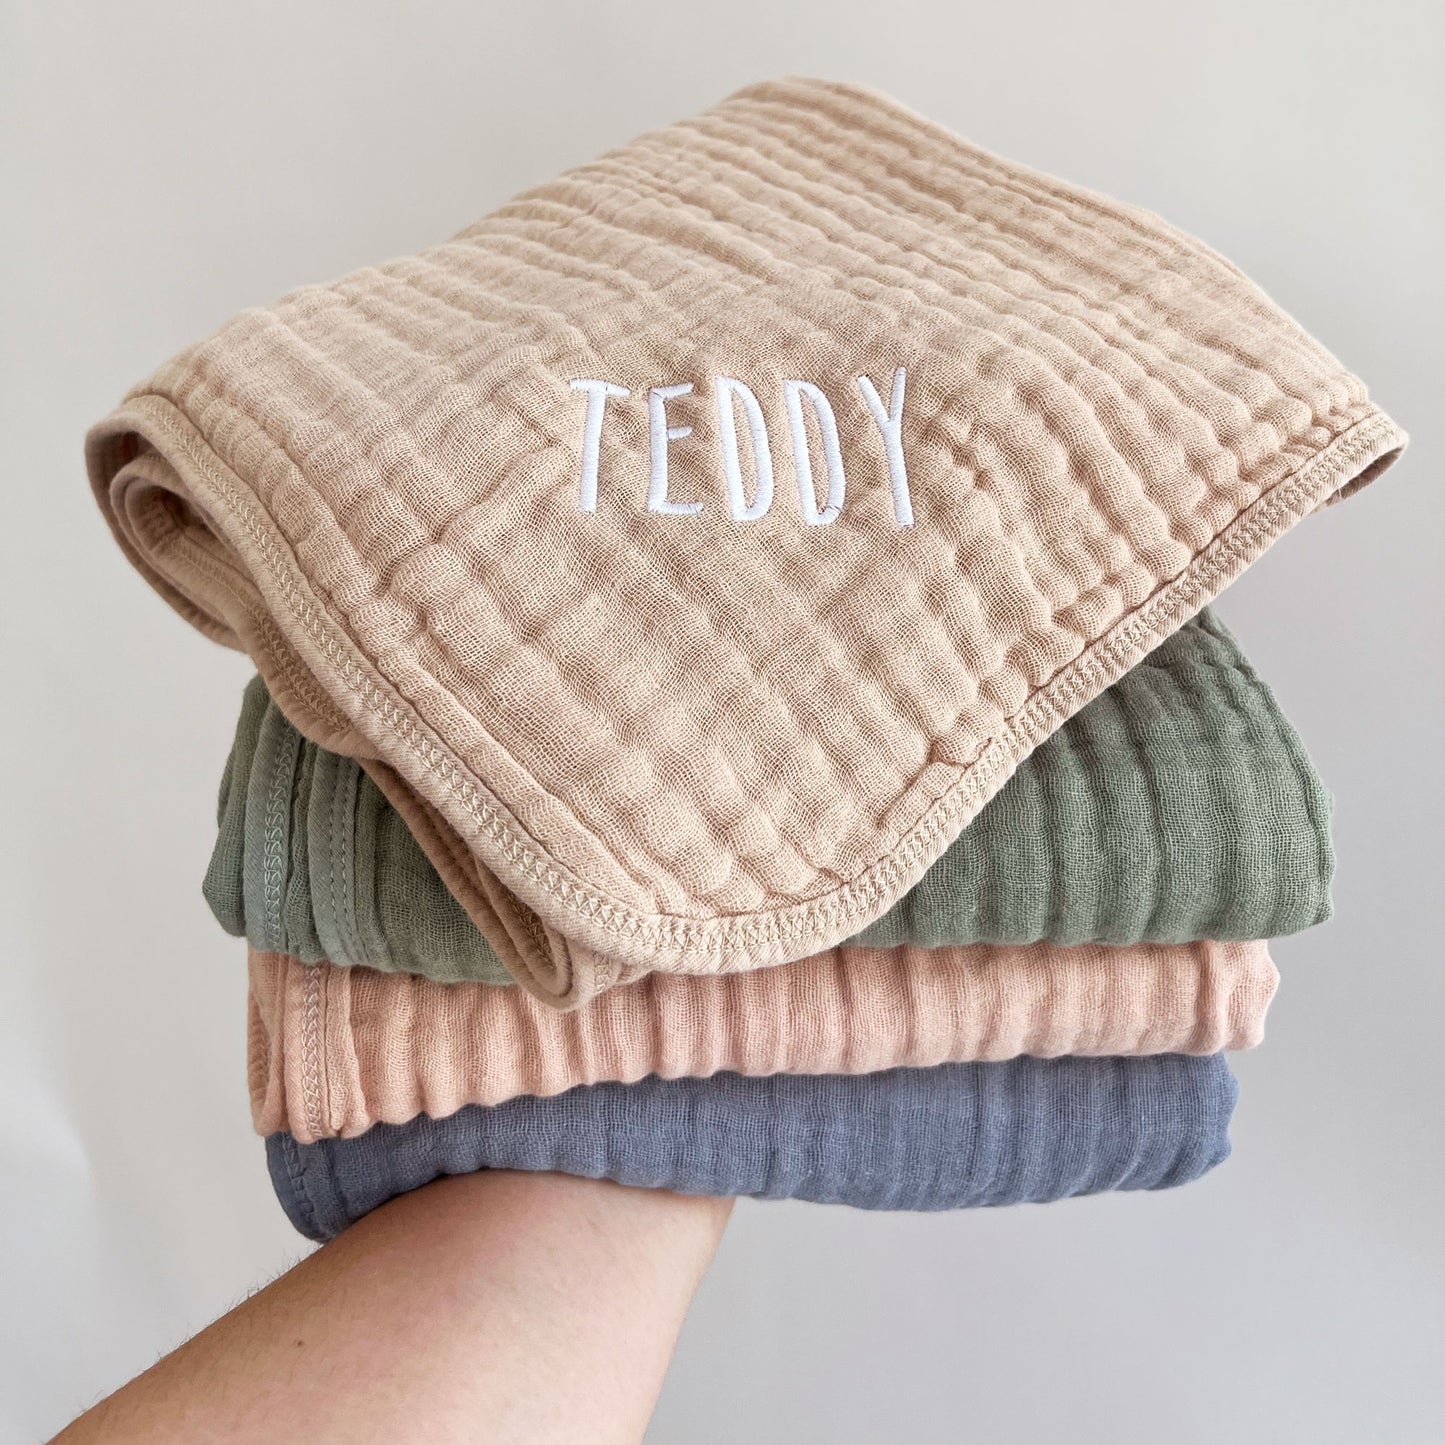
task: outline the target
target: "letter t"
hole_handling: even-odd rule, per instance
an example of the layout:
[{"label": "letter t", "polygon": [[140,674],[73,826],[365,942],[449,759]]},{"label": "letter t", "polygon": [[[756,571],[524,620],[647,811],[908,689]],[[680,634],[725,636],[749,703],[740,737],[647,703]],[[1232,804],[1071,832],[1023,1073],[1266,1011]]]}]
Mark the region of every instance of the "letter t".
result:
[{"label": "letter t", "polygon": [[601,380],[577,379],[570,382],[570,389],[587,392],[587,407],[584,422],[578,507],[581,512],[596,512],[600,439],[607,397],[627,398],[630,394],[627,388]]}]

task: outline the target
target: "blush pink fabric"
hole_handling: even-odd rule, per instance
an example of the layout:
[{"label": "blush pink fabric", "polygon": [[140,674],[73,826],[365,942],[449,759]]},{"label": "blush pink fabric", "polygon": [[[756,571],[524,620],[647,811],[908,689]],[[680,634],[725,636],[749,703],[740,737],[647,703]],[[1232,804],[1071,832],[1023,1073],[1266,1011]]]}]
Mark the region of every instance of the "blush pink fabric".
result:
[{"label": "blush pink fabric", "polygon": [[286,1128],[300,1141],[360,1134],[377,1122],[400,1124],[422,1113],[441,1118],[468,1104],[494,1105],[517,1095],[552,1095],[591,1082],[706,1076],[725,1069],[747,1075],[847,1073],[1021,1056],[1202,1054],[1258,1044],[1278,978],[1264,942],[1183,945],[836,948],[790,965],[715,977],[658,974],[603,995],[582,1009],[562,1014],[517,989],[467,983],[439,984],[416,976],[302,963],[282,954],[251,952],[250,1083],[256,1128],[265,1135]]}]

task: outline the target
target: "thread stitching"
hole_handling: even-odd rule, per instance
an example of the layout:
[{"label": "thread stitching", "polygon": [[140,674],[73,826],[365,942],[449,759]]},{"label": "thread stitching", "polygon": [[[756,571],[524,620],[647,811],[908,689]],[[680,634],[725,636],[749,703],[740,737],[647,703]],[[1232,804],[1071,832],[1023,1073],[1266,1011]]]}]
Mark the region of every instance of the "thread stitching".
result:
[{"label": "thread stitching", "polygon": [[300,1222],[301,1232],[309,1238],[320,1239],[324,1237],[318,1226],[316,1208],[307,1183],[305,1167],[300,1157],[300,1147],[292,1135],[282,1131],[279,1137],[279,1146],[288,1181],[291,1186],[293,1200],[301,1217]]},{"label": "thread stitching", "polygon": [[[959,780],[941,794],[910,836],[868,872],[829,895],[803,904],[795,915],[729,920],[724,930],[711,921],[676,918],[646,919],[576,884],[528,846],[470,780],[349,659],[291,577],[275,541],[260,523],[255,506],[223,475],[209,467],[210,478],[269,565],[293,612],[346,685],[411,748],[516,869],[547,890],[563,908],[622,938],[718,951],[732,944],[784,943],[808,933],[819,918],[831,917],[836,925],[867,911],[979,794],[1007,761],[1010,748],[1033,742],[1046,716],[1069,705],[1167,619],[1173,617],[1245,555],[1281,531],[1311,495],[1329,496],[1353,471],[1357,459],[1398,430],[1386,415],[1377,412],[1353,426],[1254,504],[1254,516],[1236,518],[1187,568],[1031,698],[1000,735],[986,740]],[[180,430],[166,416],[159,421],[174,435]]]},{"label": "thread stitching", "polygon": [[303,998],[301,1016],[301,1072],[305,1120],[310,1136],[316,1138],[322,1135],[322,1088],[319,1038],[323,965],[297,965],[304,969]]},{"label": "thread stitching", "polygon": [[286,819],[289,812],[290,792],[287,775],[294,767],[294,755],[298,740],[294,731],[288,728],[281,738],[275,756],[265,818],[263,853],[263,895],[264,923],[268,946],[280,949],[288,947],[281,917],[286,867],[285,852]]}]

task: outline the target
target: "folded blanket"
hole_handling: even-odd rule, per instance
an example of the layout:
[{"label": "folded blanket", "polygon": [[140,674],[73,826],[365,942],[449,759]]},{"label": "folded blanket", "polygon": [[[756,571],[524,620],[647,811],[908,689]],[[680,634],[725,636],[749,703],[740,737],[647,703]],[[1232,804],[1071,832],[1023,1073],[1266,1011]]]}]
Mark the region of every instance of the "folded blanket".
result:
[{"label": "folded blanket", "polygon": [[847,86],[788,80],[757,87],[527,193],[442,246],[243,313],[140,384],[88,439],[91,482],[121,546],[160,592],[205,634],[249,651],[282,710],[314,742],[363,761],[513,974],[543,998],[569,1005],[645,970],[723,972],[801,958],[860,932],[908,891],[1034,747],[1196,612],[1303,515],[1378,475],[1405,441],[1356,379],[1226,261],[1157,218],[986,154],[881,96]]},{"label": "folded blanket", "polygon": [[[1331,802],[1294,730],[1223,625],[1208,611],[1190,622],[1044,742],[908,894],[854,941],[867,944],[1158,942],[1276,937],[1311,926],[1329,915],[1333,857],[1329,833]],[[358,764],[302,739],[256,680],[247,691],[221,790],[218,837],[204,888],[221,925],[259,949],[319,961],[417,973],[442,981],[511,982],[497,955],[443,883],[402,820]]]},{"label": "folded blanket", "polygon": [[277,953],[251,955],[250,1085],[257,1131],[288,1130],[302,1141],[360,1134],[378,1122],[400,1124],[421,1113],[441,1118],[468,1104],[496,1105],[518,1095],[556,1095],[581,1084],[715,1074],[852,1074],[951,1062],[1068,1055],[1204,1054],[1258,1043],[1278,978],[1264,943],[1195,945],[962,947],[933,950],[842,948],[796,963],[717,979],[656,975],[563,1014],[518,991],[479,984],[444,985],[408,975],[307,965]]},{"label": "folded blanket", "polygon": [[295,1227],[310,1239],[327,1240],[387,1200],[443,1176],[489,1168],[553,1171],[693,1194],[796,1199],[882,1210],[936,1210],[1050,1201],[1109,1190],[1169,1188],[1192,1181],[1225,1159],[1237,1087],[1223,1057],[1189,1058],[1167,1055],[1133,1059],[1032,1059],[895,1070],[860,1076],[736,1076],[586,1086],[552,1098],[519,1098],[495,1108],[469,1107],[441,1120],[421,1116],[401,1126],[379,1125],[359,1137],[302,1144],[282,1131],[267,1138],[268,1163],[276,1193]]}]

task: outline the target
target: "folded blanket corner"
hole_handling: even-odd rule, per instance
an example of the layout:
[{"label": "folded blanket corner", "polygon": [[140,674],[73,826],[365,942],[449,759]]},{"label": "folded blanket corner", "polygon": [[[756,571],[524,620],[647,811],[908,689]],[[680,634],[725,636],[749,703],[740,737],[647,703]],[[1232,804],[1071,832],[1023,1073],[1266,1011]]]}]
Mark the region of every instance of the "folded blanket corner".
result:
[{"label": "folded blanket corner", "polygon": [[647,971],[722,972],[803,959],[872,926],[924,875],[1032,750],[1166,639],[1306,514],[1378,477],[1406,442],[1358,380],[1226,261],[1158,218],[988,154],[873,91],[790,79],[758,86],[520,196],[445,244],[246,311],[162,367],[91,431],[86,454],[94,492],[127,556],[178,611],[207,635],[248,650],[279,704],[307,737],[364,762],[417,832],[507,970],[545,1002],[567,1007]]}]

